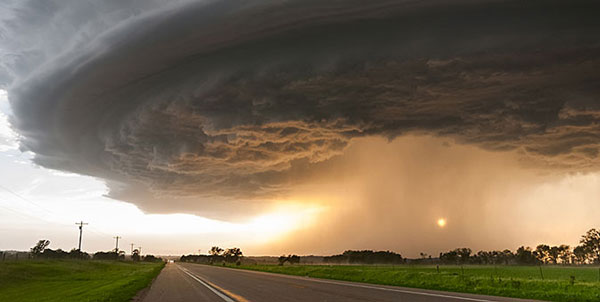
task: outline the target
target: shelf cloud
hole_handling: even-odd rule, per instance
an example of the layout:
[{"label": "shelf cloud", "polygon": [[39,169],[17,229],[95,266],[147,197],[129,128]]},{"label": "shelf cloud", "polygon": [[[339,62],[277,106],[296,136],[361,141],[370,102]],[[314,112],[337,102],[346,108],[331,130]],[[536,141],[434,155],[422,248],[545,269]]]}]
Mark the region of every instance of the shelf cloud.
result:
[{"label": "shelf cloud", "polygon": [[600,7],[596,1],[328,1],[312,0],[294,1],[105,1],[101,3],[78,1],[10,1],[0,7],[0,85],[7,90],[14,114],[10,121],[20,136],[21,149],[34,152],[37,165],[106,179],[112,198],[130,201],[152,212],[193,211],[209,216],[229,218],[231,203],[242,202],[241,213],[250,213],[277,196],[284,196],[291,186],[310,180],[311,171],[325,169],[357,139],[376,135],[390,140],[408,134],[440,137],[489,150],[515,152],[525,166],[554,171],[597,171],[600,166],[600,21],[596,13]]}]

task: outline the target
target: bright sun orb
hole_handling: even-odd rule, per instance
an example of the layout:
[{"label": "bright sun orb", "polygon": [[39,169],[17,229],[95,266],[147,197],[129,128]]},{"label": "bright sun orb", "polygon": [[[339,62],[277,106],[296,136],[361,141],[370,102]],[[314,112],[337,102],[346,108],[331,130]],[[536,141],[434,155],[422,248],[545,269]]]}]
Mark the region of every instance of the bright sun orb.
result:
[{"label": "bright sun orb", "polygon": [[437,223],[440,228],[441,228],[445,227],[446,223],[446,219],[445,218],[441,218],[437,220]]}]

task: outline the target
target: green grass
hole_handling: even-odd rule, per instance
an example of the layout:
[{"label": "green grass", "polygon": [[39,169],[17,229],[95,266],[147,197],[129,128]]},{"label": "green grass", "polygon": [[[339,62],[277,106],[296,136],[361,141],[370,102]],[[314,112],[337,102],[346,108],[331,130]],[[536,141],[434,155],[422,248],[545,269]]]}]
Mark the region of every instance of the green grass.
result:
[{"label": "green grass", "polygon": [[0,262],[0,301],[129,301],[140,290],[148,286],[151,281],[160,271],[165,264],[161,263],[140,263],[103,261],[49,260],[47,261],[12,261]]},{"label": "green grass", "polygon": [[[399,286],[480,294],[552,301],[573,302],[600,301],[599,267],[576,267],[542,266],[544,280],[541,279],[539,267],[535,266],[464,266],[464,273],[460,266],[440,266],[439,274],[435,266],[375,266],[317,265],[243,265],[237,268],[301,276]],[[576,277],[571,285],[571,276]]]}]

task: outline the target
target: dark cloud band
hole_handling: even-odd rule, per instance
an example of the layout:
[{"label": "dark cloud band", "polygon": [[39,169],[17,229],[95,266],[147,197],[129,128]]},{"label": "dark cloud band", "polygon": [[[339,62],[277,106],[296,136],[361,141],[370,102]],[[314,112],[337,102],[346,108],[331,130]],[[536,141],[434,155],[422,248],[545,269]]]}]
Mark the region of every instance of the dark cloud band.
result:
[{"label": "dark cloud band", "polygon": [[[515,150],[539,166],[578,171],[597,170],[600,129],[597,122],[600,115],[600,20],[594,16],[600,5],[593,1],[427,1],[341,1],[330,3],[323,1],[265,1],[251,4],[241,1],[216,1],[181,5],[142,16],[95,37],[89,46],[71,50],[22,77],[14,77],[7,83],[15,113],[13,123],[22,135],[22,146],[36,153],[36,162],[44,166],[101,177],[113,183],[112,197],[132,200],[141,191],[150,191],[158,203],[176,196],[184,198],[270,197],[299,179],[290,176],[298,166],[312,167],[342,153],[353,137],[381,135],[391,138],[407,133],[421,133],[452,137],[458,141],[496,150]],[[26,74],[25,70],[7,70],[4,74]]]}]

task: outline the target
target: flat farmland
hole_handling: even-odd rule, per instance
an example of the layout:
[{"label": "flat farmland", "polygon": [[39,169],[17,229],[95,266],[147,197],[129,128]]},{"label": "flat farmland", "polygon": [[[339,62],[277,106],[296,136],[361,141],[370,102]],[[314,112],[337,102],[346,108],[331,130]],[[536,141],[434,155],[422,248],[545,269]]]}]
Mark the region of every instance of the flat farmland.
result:
[{"label": "flat farmland", "polygon": [[10,261],[0,262],[0,301],[129,301],[140,290],[148,286],[152,280],[160,271],[165,263],[142,263],[107,261],[47,260],[49,261]]}]

